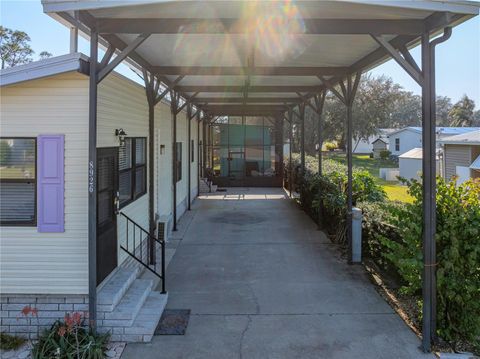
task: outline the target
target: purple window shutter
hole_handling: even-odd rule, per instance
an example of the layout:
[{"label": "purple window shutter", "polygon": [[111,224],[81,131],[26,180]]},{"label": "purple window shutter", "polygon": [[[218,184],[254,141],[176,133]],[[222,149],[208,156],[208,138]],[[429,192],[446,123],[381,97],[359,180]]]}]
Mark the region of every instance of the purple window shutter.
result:
[{"label": "purple window shutter", "polygon": [[37,139],[37,220],[37,226],[38,232],[64,232],[64,135],[40,135]]}]

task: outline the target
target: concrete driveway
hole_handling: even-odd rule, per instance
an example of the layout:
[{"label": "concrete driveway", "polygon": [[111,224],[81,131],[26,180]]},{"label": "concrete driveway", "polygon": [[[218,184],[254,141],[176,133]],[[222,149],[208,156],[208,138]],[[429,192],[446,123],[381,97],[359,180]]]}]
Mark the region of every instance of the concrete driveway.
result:
[{"label": "concrete driveway", "polygon": [[280,189],[240,188],[200,197],[195,203],[192,213],[185,217],[176,253],[169,265],[167,274],[168,308],[192,310],[186,336],[157,336],[148,344],[128,344],[122,359],[172,358],[329,358],[428,358],[419,351],[420,341],[377,293],[361,266],[349,266],[339,256],[337,251],[323,233],[316,230],[316,226]]}]

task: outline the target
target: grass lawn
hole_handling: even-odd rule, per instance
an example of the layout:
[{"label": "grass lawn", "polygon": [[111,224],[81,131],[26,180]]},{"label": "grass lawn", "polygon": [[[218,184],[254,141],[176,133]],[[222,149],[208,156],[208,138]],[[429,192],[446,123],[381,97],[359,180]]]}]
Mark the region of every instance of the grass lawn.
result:
[{"label": "grass lawn", "polygon": [[[390,200],[395,200],[410,203],[414,200],[407,192],[407,187],[393,181],[386,181],[380,178],[379,177],[379,168],[397,168],[398,166],[394,161],[371,158],[367,155],[353,154],[353,166],[358,168],[360,167],[366,170],[377,179],[377,181],[385,191]],[[346,164],[346,157],[345,153],[326,153],[324,157]]]}]

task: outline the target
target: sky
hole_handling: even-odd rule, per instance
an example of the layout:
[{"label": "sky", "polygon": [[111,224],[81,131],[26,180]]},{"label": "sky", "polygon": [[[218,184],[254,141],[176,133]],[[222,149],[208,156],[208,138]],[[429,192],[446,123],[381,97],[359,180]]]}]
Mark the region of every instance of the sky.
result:
[{"label": "sky", "polygon": [[[475,101],[477,109],[480,108],[480,15],[454,28],[452,36],[447,42],[437,46],[436,59],[436,81],[437,95],[449,96],[455,104],[465,93]],[[27,32],[32,41],[31,45],[37,56],[44,49],[55,56],[69,53],[69,30],[43,12],[40,0],[35,1],[23,0],[0,0],[0,24],[5,27]],[[421,89],[395,61],[391,60],[372,70],[371,72],[374,76],[387,75],[407,90],[417,94],[421,94]],[[118,67],[118,71],[135,80],[139,80],[126,66]],[[79,42],[79,51],[89,55],[88,42],[82,38]],[[418,47],[412,50],[413,57],[420,63],[420,48]]]}]

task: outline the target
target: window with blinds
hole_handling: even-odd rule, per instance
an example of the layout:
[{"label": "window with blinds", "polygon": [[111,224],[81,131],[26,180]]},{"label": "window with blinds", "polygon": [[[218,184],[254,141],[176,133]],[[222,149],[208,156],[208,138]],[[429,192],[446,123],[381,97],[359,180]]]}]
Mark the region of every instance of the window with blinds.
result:
[{"label": "window with blinds", "polygon": [[176,165],[175,163],[176,169],[176,182],[177,182],[181,181],[182,177],[182,142],[176,142],[176,147],[175,145],[176,151]]},{"label": "window with blinds", "polygon": [[36,226],[36,138],[0,138],[0,222],[2,226]]},{"label": "window with blinds", "polygon": [[120,205],[122,208],[137,199],[146,193],[146,181],[147,177],[146,172],[146,138],[136,137],[138,138],[126,138],[124,144],[119,147],[119,183]]}]

